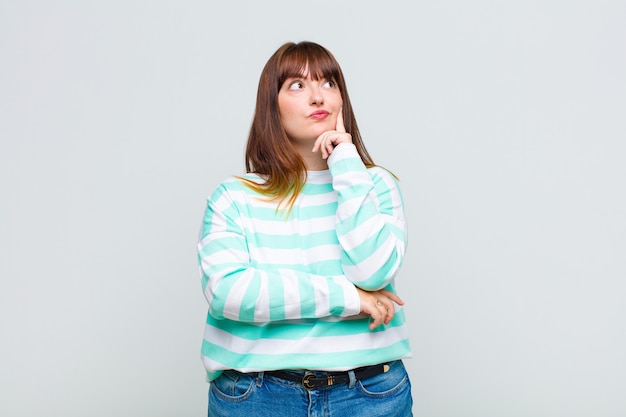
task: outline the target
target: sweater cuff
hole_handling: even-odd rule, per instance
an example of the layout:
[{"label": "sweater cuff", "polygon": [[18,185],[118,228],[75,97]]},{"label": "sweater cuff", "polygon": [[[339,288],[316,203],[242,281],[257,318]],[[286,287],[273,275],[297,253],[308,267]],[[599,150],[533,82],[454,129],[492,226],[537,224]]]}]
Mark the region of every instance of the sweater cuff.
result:
[{"label": "sweater cuff", "polygon": [[327,161],[329,165],[331,165],[338,161],[342,159],[349,158],[356,158],[360,159],[360,155],[359,155],[355,145],[352,143],[341,143],[335,147],[332,152],[329,156]]},{"label": "sweater cuff", "polygon": [[350,283],[349,286],[351,288],[345,290],[344,295],[344,307],[343,312],[339,315],[342,317],[347,317],[354,316],[359,314],[361,309],[360,302],[360,298],[357,290],[355,286]]}]

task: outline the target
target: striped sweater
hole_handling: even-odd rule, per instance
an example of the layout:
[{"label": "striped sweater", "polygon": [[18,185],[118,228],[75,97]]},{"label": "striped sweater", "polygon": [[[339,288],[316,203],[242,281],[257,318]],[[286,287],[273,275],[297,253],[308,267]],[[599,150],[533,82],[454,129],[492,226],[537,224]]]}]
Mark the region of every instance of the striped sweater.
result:
[{"label": "striped sweater", "polygon": [[[290,212],[232,177],[222,182],[209,198],[198,244],[198,256],[204,293],[209,306],[201,352],[209,381],[218,377],[224,369],[235,369],[246,372],[286,369],[308,369],[338,371],[409,357],[410,349],[403,308],[397,306],[394,320],[371,331],[368,326],[370,319],[360,314],[360,302],[356,287],[366,290],[394,289],[394,281],[403,261],[407,240],[402,198],[397,182],[389,172],[379,167],[365,168],[353,144],[339,144],[328,159],[329,170],[308,172],[308,179]],[[246,174],[245,178],[262,181],[256,174]]]}]

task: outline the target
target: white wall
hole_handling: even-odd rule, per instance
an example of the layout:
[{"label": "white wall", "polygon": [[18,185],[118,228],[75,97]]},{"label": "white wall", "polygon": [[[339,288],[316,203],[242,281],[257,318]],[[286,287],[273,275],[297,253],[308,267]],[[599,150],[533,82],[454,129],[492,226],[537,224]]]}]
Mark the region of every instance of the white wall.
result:
[{"label": "white wall", "polygon": [[195,244],[206,196],[223,177],[243,171],[243,149],[251,118],[259,73],[270,54],[285,41],[314,40],[328,47],[342,63],[362,132],[375,161],[394,170],[402,180],[410,226],[409,256],[398,285],[407,301],[414,357],[406,362],[412,378],[416,415],[424,417],[626,416],[626,305],[626,205],[624,156],[626,152],[626,3],[618,1],[327,1],[74,1],[0,0],[0,332],[0,416],[205,416],[207,386],[199,356],[205,311],[196,265]]}]

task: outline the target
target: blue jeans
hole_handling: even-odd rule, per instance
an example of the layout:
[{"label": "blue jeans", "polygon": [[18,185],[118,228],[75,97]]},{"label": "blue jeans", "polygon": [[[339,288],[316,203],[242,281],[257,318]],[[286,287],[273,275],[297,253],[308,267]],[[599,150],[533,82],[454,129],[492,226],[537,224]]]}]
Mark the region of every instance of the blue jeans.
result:
[{"label": "blue jeans", "polygon": [[383,417],[412,417],[412,401],[410,379],[401,361],[390,362],[390,371],[360,381],[354,378],[354,372],[350,372],[350,382],[317,389],[308,390],[299,383],[282,379],[259,372],[245,374],[234,371],[226,371],[209,385],[208,417],[253,417],[258,416],[283,417],[344,417],[348,416]]}]

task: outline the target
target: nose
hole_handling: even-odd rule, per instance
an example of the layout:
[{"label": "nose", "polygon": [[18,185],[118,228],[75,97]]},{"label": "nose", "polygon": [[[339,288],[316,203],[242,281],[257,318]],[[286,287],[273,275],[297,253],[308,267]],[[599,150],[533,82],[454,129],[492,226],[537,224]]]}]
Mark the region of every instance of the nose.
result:
[{"label": "nose", "polygon": [[320,86],[312,86],[310,90],[311,95],[310,96],[310,104],[313,105],[321,105],[325,102],[324,101],[323,95],[319,87]]}]

